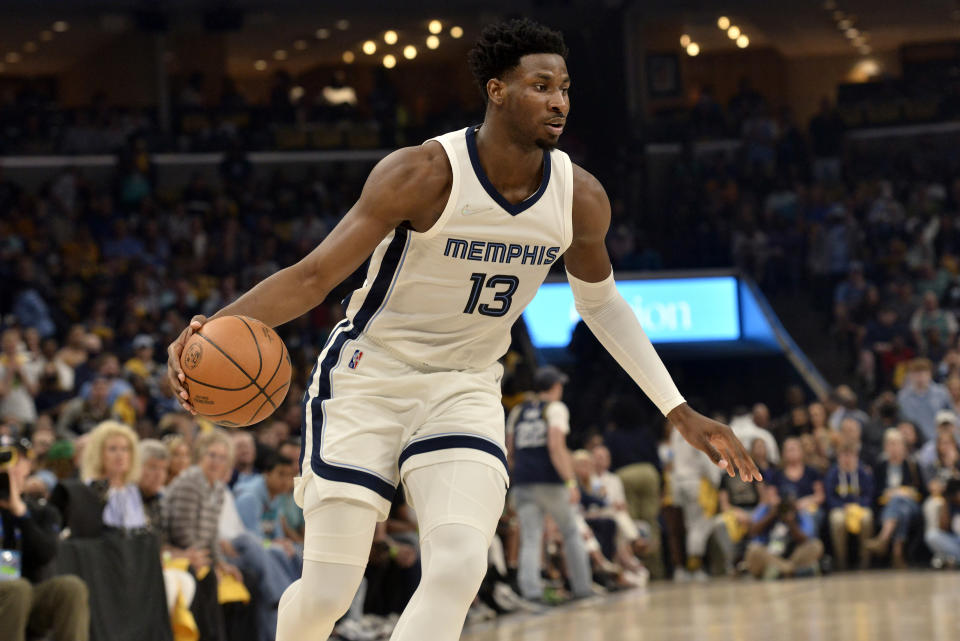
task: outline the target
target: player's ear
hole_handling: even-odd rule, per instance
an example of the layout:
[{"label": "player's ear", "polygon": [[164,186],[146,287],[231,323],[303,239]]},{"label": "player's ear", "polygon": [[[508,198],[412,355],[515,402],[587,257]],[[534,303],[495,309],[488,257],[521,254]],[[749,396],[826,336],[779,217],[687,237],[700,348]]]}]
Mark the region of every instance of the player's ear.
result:
[{"label": "player's ear", "polygon": [[506,85],[503,81],[497,78],[492,78],[488,80],[486,87],[489,102],[501,107],[504,101],[504,96]]}]

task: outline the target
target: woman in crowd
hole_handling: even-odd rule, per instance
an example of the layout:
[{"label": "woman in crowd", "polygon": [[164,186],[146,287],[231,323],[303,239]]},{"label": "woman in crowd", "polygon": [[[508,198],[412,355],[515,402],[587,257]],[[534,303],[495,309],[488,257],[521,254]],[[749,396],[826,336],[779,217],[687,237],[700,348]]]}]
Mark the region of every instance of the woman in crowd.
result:
[{"label": "woman in crowd", "polygon": [[904,549],[910,526],[920,513],[920,503],[923,497],[924,489],[919,467],[913,459],[907,457],[907,449],[902,435],[898,429],[892,428],[886,431],[884,437],[884,449],[885,459],[876,466],[876,503],[880,511],[881,529],[877,536],[867,542],[868,549],[874,554],[885,554],[892,541],[892,565],[897,568],[906,568]]},{"label": "woman in crowd", "polygon": [[140,461],[137,436],[128,426],[115,421],[101,422],[91,433],[83,453],[81,478],[91,486],[106,504],[103,513],[104,524],[111,527],[126,529],[136,529],[145,528],[147,524],[140,492],[137,484],[140,474]]},{"label": "woman in crowd", "polygon": [[781,499],[793,499],[798,510],[808,513],[813,517],[815,527],[818,533],[823,520],[822,507],[825,497],[822,475],[813,468],[805,464],[803,448],[799,438],[789,438],[784,441],[782,452],[782,467],[769,482],[775,486]]},{"label": "woman in crowd", "polygon": [[191,466],[192,461],[190,447],[185,438],[179,435],[171,435],[163,439],[169,453],[168,483],[170,483],[184,470]]}]

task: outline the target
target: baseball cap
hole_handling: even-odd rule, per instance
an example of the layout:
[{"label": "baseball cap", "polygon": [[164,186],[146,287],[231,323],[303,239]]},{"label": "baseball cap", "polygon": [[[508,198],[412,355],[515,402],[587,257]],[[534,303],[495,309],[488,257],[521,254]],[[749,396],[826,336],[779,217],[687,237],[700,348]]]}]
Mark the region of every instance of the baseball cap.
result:
[{"label": "baseball cap", "polygon": [[936,413],[935,420],[936,425],[947,423],[951,424],[956,427],[958,424],[958,417],[953,411],[947,410],[941,410]]},{"label": "baseball cap", "polygon": [[137,350],[145,348],[152,348],[154,345],[154,339],[150,335],[146,334],[138,334],[133,340],[132,346],[134,350]]},{"label": "baseball cap", "polygon": [[555,366],[548,366],[540,367],[536,372],[533,380],[534,386],[534,390],[538,392],[545,391],[552,387],[557,383],[566,384],[569,380],[568,376]]}]

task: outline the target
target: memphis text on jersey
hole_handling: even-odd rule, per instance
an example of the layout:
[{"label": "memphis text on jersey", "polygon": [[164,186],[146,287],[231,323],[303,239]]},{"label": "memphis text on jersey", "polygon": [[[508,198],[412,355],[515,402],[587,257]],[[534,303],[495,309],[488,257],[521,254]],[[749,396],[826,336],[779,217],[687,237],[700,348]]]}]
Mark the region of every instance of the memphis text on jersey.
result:
[{"label": "memphis text on jersey", "polygon": [[455,259],[506,264],[514,263],[536,265],[550,265],[554,263],[560,254],[560,247],[556,246],[509,244],[505,243],[482,241],[470,241],[454,238],[448,238],[445,246],[444,255]]}]

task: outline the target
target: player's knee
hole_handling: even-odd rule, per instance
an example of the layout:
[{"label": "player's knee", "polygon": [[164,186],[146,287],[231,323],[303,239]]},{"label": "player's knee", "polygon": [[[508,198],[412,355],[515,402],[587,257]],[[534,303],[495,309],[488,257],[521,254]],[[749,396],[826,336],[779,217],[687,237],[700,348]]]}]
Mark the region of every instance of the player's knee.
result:
[{"label": "player's knee", "polygon": [[422,580],[429,585],[431,589],[447,594],[469,599],[475,595],[486,573],[488,565],[486,540],[480,532],[466,526],[458,526],[471,532],[474,536],[464,536],[455,532],[443,532],[446,528],[440,527],[431,534],[430,562],[424,568]]}]

